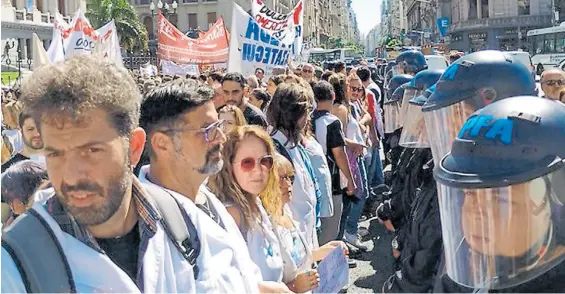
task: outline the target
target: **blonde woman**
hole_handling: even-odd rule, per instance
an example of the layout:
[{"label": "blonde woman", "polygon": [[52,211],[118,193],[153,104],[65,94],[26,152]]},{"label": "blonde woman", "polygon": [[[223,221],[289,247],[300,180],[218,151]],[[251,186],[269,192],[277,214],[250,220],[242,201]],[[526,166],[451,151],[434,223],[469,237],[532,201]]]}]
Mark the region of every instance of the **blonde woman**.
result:
[{"label": "blonde woman", "polygon": [[236,127],[241,126],[247,125],[247,122],[244,116],[242,111],[236,106],[232,105],[226,105],[219,109],[219,119],[225,121],[225,129],[227,134]]},{"label": "blonde woman", "polygon": [[344,243],[340,241],[332,241],[316,249],[310,249],[305,238],[299,229],[299,224],[292,219],[292,213],[287,204],[292,200],[292,186],[294,179],[294,169],[291,162],[287,158],[279,154],[275,154],[275,167],[278,175],[279,187],[281,192],[280,196],[284,205],[281,209],[281,215],[272,217],[274,227],[274,231],[280,243],[284,267],[283,276],[283,281],[288,284],[290,289],[297,293],[302,293],[314,289],[317,285],[309,283],[307,277],[318,277],[317,271],[311,269],[311,265],[313,261],[320,261],[337,247],[341,247],[347,256],[348,250]]},{"label": "blonde woman", "polygon": [[279,242],[273,231],[273,226],[268,215],[276,217],[281,215],[282,202],[277,177],[273,168],[275,151],[269,135],[260,127],[252,126],[243,126],[236,128],[228,134],[223,152],[224,166],[221,172],[211,177],[209,183],[211,189],[225,205],[228,211],[232,215],[248,245],[248,249],[252,259],[260,269],[264,281],[282,282],[283,274],[283,264]]}]

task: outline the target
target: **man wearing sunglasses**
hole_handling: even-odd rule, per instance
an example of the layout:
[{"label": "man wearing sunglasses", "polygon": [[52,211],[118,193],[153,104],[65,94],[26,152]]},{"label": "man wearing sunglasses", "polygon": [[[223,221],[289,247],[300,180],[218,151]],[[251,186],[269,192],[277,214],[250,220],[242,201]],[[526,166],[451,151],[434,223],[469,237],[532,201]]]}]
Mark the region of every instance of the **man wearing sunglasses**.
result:
[{"label": "man wearing sunglasses", "polygon": [[545,98],[565,102],[565,73],[563,70],[555,68],[543,72],[540,79],[541,88],[545,94]]},{"label": "man wearing sunglasses", "polygon": [[302,78],[308,82],[309,83],[313,80],[314,74],[314,67],[310,64],[304,64],[302,68]]},{"label": "man wearing sunglasses", "polygon": [[[146,147],[150,158],[150,164],[141,168],[139,177],[141,181],[156,190],[160,190],[174,198],[187,212],[196,229],[200,245],[200,252],[196,259],[201,274],[193,281],[197,292],[231,292],[242,293],[262,291],[271,292],[280,292],[278,283],[271,287],[269,283],[261,282],[261,275],[257,267],[250,258],[245,241],[242,237],[236,224],[221,202],[203,185],[209,176],[220,171],[223,166],[221,151],[226,138],[223,129],[224,122],[219,120],[212,98],[215,94],[211,88],[199,85],[193,81],[186,80],[166,84],[147,95],[142,103],[140,123],[147,133]],[[177,279],[190,279],[190,276],[181,277]]]}]

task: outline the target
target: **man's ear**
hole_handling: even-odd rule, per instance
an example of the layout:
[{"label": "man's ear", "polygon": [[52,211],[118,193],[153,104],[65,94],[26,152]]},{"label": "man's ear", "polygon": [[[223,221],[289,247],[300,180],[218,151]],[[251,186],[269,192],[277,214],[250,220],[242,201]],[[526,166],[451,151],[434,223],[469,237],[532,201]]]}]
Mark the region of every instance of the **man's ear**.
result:
[{"label": "man's ear", "polygon": [[129,142],[129,148],[131,164],[135,167],[139,162],[144,149],[146,138],[146,134],[144,130],[139,127],[133,130],[131,138]]}]

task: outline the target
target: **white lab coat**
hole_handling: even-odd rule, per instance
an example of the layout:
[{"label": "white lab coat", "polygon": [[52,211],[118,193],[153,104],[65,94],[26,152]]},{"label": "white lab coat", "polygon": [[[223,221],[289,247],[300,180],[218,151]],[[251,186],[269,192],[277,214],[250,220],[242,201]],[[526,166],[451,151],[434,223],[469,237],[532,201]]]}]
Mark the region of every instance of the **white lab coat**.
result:
[{"label": "white lab coat", "polygon": [[[197,264],[200,270],[196,286],[196,293],[210,292],[229,293],[258,293],[258,282],[262,280],[261,273],[250,257],[246,243],[232,217],[215,195],[202,184],[200,192],[207,196],[209,203],[218,213],[226,229],[215,222],[204,212],[194,204],[192,200],[172,190],[167,190],[186,210],[197,230],[201,245],[201,252],[197,259]],[[165,189],[148,181],[146,176],[149,171],[148,165],[141,168],[139,176],[140,182],[146,185],[151,185],[158,189]]]},{"label": "white lab coat", "polygon": [[292,197],[291,201],[288,205],[292,211],[293,219],[300,224],[300,230],[304,235],[310,248],[318,248],[317,236],[315,228],[316,214],[316,194],[313,181],[308,172],[298,149],[288,144],[286,136],[281,131],[277,131],[271,136],[280,142],[285,148],[292,159],[295,171],[295,180],[292,187]]}]

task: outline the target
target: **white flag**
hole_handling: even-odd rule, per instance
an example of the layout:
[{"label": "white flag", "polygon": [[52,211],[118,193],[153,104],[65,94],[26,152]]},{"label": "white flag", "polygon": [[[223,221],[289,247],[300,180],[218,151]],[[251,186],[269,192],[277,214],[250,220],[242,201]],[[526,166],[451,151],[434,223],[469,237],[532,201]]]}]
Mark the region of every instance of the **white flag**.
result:
[{"label": "white flag", "polygon": [[49,57],[45,49],[44,48],[43,43],[39,38],[36,33],[32,33],[32,50],[33,68],[34,70],[44,65],[49,64],[51,63],[49,59]]},{"label": "white flag", "polygon": [[123,62],[122,59],[117,31],[114,20],[97,30],[98,40],[95,47],[95,52],[100,55],[114,62],[119,65],[123,66]]},{"label": "white flag", "polygon": [[68,37],[70,33],[71,29],[69,24],[67,24],[60,13],[56,13],[54,18],[53,31],[51,42],[47,52],[51,63],[61,62],[65,60],[65,49],[68,44]]},{"label": "white flag", "polygon": [[[67,59],[73,56],[83,54],[91,54],[94,50],[95,46],[98,39],[98,33],[93,29],[88,20],[84,15],[84,13],[79,9],[75,15],[71,24],[71,29],[70,34],[68,37],[68,43],[65,48],[65,58]],[[64,40],[63,44],[67,43],[67,40]],[[63,38],[66,39],[66,36]]]}]

